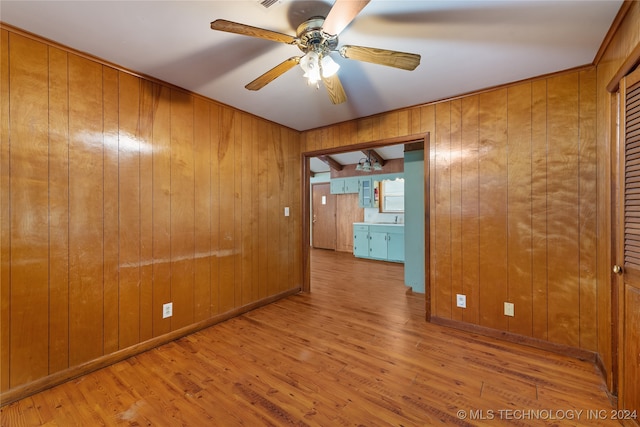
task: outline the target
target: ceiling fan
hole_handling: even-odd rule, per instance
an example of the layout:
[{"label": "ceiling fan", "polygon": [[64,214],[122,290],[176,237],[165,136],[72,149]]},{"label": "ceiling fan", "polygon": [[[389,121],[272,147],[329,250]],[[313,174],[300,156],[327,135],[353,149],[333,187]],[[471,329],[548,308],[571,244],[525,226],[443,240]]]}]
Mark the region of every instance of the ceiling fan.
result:
[{"label": "ceiling fan", "polygon": [[407,70],[414,70],[420,63],[420,55],[416,54],[361,46],[345,45],[338,49],[338,34],[350,23],[371,0],[336,0],[326,17],[312,17],[298,26],[295,37],[281,33],[221,19],[211,22],[211,29],[245,35],[298,46],[305,55],[290,57],[245,86],[248,90],[258,90],[297,65],[301,66],[309,83],[317,85],[321,79],[324,84],[334,105],[346,102],[346,95],[337,73],[339,66],[330,58],[330,53],[336,51],[344,58],[384,65]]}]

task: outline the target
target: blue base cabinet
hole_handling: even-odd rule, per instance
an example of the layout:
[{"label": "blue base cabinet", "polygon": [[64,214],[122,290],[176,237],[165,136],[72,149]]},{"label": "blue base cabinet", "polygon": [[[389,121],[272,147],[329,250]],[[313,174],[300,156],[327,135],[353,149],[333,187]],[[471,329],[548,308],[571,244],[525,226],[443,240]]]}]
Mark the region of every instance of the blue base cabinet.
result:
[{"label": "blue base cabinet", "polygon": [[353,252],[356,257],[369,257],[369,227],[365,225],[354,225],[354,231]]},{"label": "blue base cabinet", "polygon": [[354,256],[365,258],[396,262],[404,262],[404,226],[399,225],[355,223],[353,226],[354,230]]},{"label": "blue base cabinet", "polygon": [[[404,233],[388,233],[387,248],[387,259],[390,261],[404,262],[405,258],[405,246]],[[404,227],[402,227],[402,228],[404,232]]]}]

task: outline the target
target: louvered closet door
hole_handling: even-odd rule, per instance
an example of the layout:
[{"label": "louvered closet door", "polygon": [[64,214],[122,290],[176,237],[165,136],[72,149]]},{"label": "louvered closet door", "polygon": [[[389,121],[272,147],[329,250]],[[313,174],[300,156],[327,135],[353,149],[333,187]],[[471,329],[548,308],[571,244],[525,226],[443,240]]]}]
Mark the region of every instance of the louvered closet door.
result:
[{"label": "louvered closet door", "polygon": [[619,408],[633,412],[640,418],[640,67],[621,81],[620,112],[621,151],[624,155],[620,177],[624,203],[624,219],[619,222],[623,225],[618,232],[618,237],[623,245],[617,257],[624,259],[623,273],[619,279],[619,311],[618,315],[619,329]]}]

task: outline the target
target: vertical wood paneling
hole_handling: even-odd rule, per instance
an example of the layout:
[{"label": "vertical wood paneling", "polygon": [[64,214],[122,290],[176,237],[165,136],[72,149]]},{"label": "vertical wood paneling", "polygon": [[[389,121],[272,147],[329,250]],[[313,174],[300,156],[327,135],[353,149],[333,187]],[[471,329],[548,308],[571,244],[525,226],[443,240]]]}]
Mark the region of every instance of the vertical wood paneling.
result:
[{"label": "vertical wood paneling", "polygon": [[219,161],[220,127],[221,108],[216,104],[211,104],[209,108],[210,112],[211,137],[210,148],[210,165],[211,187],[210,191],[211,195],[211,251],[210,265],[211,273],[210,293],[211,297],[210,310],[211,316],[219,313],[220,309],[219,305],[220,297],[220,270],[219,266],[220,250],[220,237],[221,233],[220,224],[220,213],[224,208],[220,201],[220,172]]},{"label": "vertical wood paneling", "polygon": [[211,316],[211,256],[212,250],[211,241],[211,134],[209,103],[196,97],[194,101],[194,138],[195,164],[195,251],[194,292],[194,317],[196,321],[204,320]]},{"label": "vertical wood paneling", "polygon": [[463,287],[462,274],[463,270],[462,245],[462,214],[461,210],[462,200],[462,113],[461,109],[462,105],[461,100],[455,100],[450,103],[451,107],[450,118],[450,209],[451,220],[450,222],[451,232],[451,314],[453,319],[462,320],[463,316],[463,309],[457,308],[456,301],[456,294],[463,293]]},{"label": "vertical wood paneling", "polygon": [[[269,131],[269,126],[267,122],[261,121],[259,124],[260,143],[256,152],[257,157],[261,159],[257,168],[258,194],[260,194],[259,201],[259,210],[262,214],[259,216],[258,233],[259,242],[267,242],[269,238],[268,197],[268,191],[269,161],[268,157],[269,149],[268,137]],[[258,268],[262,273],[258,278],[259,295],[261,298],[268,295],[270,278],[269,274],[269,249],[268,245],[261,244],[258,250]],[[267,272],[266,276],[263,272]]]},{"label": "vertical wood paneling", "polygon": [[255,285],[252,266],[254,253],[252,227],[253,211],[253,202],[254,196],[252,192],[252,181],[253,177],[251,147],[253,134],[252,131],[256,120],[249,115],[243,114],[241,124],[242,132],[241,137],[242,154],[240,161],[240,168],[241,182],[240,193],[242,197],[240,201],[241,205],[241,258],[240,262],[241,292],[241,305],[245,305],[252,301],[253,295],[253,286]]},{"label": "vertical wood paneling", "polygon": [[399,134],[399,111],[394,111],[380,116],[378,121],[379,127],[379,131],[378,133],[379,139],[391,138]]},{"label": "vertical wood paneling", "polygon": [[462,180],[461,185],[461,217],[462,227],[461,231],[462,259],[462,293],[466,295],[467,308],[463,310],[462,321],[478,324],[479,320],[479,205],[479,183],[478,158],[479,154],[478,143],[478,96],[462,99],[462,136],[461,169]]},{"label": "vertical wood paneling", "polygon": [[480,152],[479,163],[480,184],[479,189],[480,253],[480,284],[479,293],[480,325],[503,330],[508,327],[503,312],[503,303],[507,297],[507,145],[507,125],[506,88],[479,95],[479,148]]},{"label": "vertical wood paneling", "polygon": [[250,182],[252,195],[251,200],[251,208],[252,212],[250,225],[247,227],[251,235],[253,257],[253,261],[251,266],[252,282],[252,300],[256,300],[260,299],[261,287],[261,275],[260,263],[261,249],[264,245],[261,244],[260,233],[260,222],[261,214],[260,203],[263,198],[260,189],[260,181],[259,177],[266,166],[262,157],[258,154],[261,145],[263,145],[260,125],[263,120],[255,120],[252,124],[251,132],[250,147],[252,155],[251,164],[251,178]]},{"label": "vertical wood paneling", "polygon": [[171,180],[171,89],[161,86],[154,86],[153,145],[152,149],[153,175],[153,211],[152,224],[153,238],[152,242],[153,262],[153,336],[159,336],[171,331],[171,318],[162,318],[162,305],[171,301],[172,294],[171,285],[172,272],[171,267],[171,195],[172,191]]},{"label": "vertical wood paneling", "polygon": [[[102,66],[86,59],[69,55],[69,104],[70,108],[69,123],[70,134],[69,161],[70,177],[69,230],[70,344],[70,365],[76,365],[97,358],[103,354],[104,323],[103,262],[104,177],[103,156],[103,109]],[[114,148],[106,146],[107,151]]]},{"label": "vertical wood paneling", "polygon": [[398,135],[406,135],[410,134],[411,124],[411,110],[399,110],[398,113],[398,126],[396,135],[391,135],[391,137]]},{"label": "vertical wood paneling", "polygon": [[153,311],[154,305],[153,296],[154,292],[153,283],[153,118],[155,101],[154,96],[154,83],[141,79],[140,110],[140,128],[138,134],[140,145],[140,256],[141,263],[140,270],[140,342],[145,341],[153,337]]},{"label": "vertical wood paneling", "polygon": [[333,128],[331,127],[324,127],[319,129],[319,136],[321,148],[324,149],[333,147]]},{"label": "vertical wood paneling", "polygon": [[531,125],[531,83],[526,83],[508,88],[507,98],[508,122],[508,181],[507,234],[508,266],[507,300],[513,303],[517,312],[514,318],[508,318],[510,332],[531,336],[532,332],[532,252],[531,207],[532,193],[531,172],[532,168]]},{"label": "vertical wood paneling", "polygon": [[140,142],[138,133],[140,128],[140,79],[122,72],[119,75],[119,103],[118,166],[118,232],[119,312],[119,348],[126,348],[139,342],[140,322],[140,212]]},{"label": "vertical wood paneling", "polygon": [[291,189],[289,187],[291,180],[287,178],[289,167],[289,157],[284,148],[290,146],[289,137],[289,132],[283,128],[278,128],[280,144],[277,145],[277,150],[281,160],[281,169],[279,173],[279,190],[277,194],[279,195],[279,205],[276,211],[280,230],[279,234],[280,240],[279,247],[279,275],[278,292],[282,292],[286,290],[290,282],[288,262],[290,258],[290,249],[289,240],[291,216],[287,217],[284,216],[284,207],[288,206],[291,214]]},{"label": "vertical wood paneling", "polygon": [[55,48],[49,47],[49,221],[49,374],[65,369],[69,366],[69,320],[68,316],[69,298],[68,253],[69,177],[69,150],[68,117],[69,113],[68,96],[68,78],[67,53]]},{"label": "vertical wood paneling", "polygon": [[235,143],[233,160],[234,166],[234,193],[232,202],[234,206],[233,229],[234,240],[233,251],[233,278],[234,296],[233,307],[238,307],[242,305],[243,267],[242,260],[243,254],[242,205],[243,194],[242,193],[242,181],[243,153],[242,136],[243,132],[242,125],[245,113],[239,113],[233,123],[233,130]]},{"label": "vertical wood paneling", "polygon": [[356,120],[357,125],[356,142],[358,143],[362,143],[377,140],[376,135],[374,135],[374,118],[369,117]]},{"label": "vertical wood paneling", "polygon": [[357,133],[357,123],[353,121],[351,121],[340,124],[340,131],[338,136],[338,140],[335,145],[338,146],[346,144],[351,144],[355,142]]},{"label": "vertical wood paneling", "polygon": [[[34,40],[2,30],[0,105],[3,119],[0,131],[2,204],[1,365],[1,387],[3,392],[53,373],[88,362],[234,308],[300,285],[299,248],[291,247],[300,244],[299,215],[300,133],[187,93],[157,84]],[[162,319],[162,304],[174,301],[173,317]],[[284,205],[291,207],[292,216],[285,219],[281,210]],[[339,131],[326,129],[335,145]]]},{"label": "vertical wood paneling", "polygon": [[579,77],[577,73],[573,73],[548,79],[548,110],[555,113],[547,116],[548,136],[548,174],[553,177],[553,181],[548,181],[547,197],[548,269],[548,296],[549,318],[554,320],[548,324],[549,340],[577,347],[579,343],[579,282],[580,278],[579,265],[579,183],[577,171],[579,167],[578,148],[579,135],[578,106],[578,93]]},{"label": "vertical wood paneling", "polygon": [[364,210],[358,206],[359,198],[358,193],[341,195],[336,198],[336,211],[341,214],[336,215],[336,250],[344,252],[353,252],[353,222],[364,222]]},{"label": "vertical wood paneling", "polygon": [[10,267],[10,177],[9,158],[10,154],[9,133],[9,37],[8,31],[0,29],[0,391],[4,392],[10,388],[10,294],[11,282]]},{"label": "vertical wood paneling", "polygon": [[280,249],[281,236],[279,212],[280,200],[280,180],[283,166],[278,143],[280,135],[279,129],[271,123],[268,127],[268,158],[270,166],[268,170],[268,188],[267,190],[269,195],[267,207],[268,215],[268,241],[273,249],[269,251],[268,261],[269,265],[269,273],[268,294],[276,293],[280,289],[281,271],[281,256]]},{"label": "vertical wood paneling", "polygon": [[10,98],[9,125],[11,132],[11,145],[9,153],[10,181],[10,225],[11,263],[10,278],[11,282],[10,297],[10,385],[14,386],[48,374],[48,314],[49,298],[48,197],[48,97],[48,50],[46,45],[12,34],[9,55]]},{"label": "vertical wood paneling", "polygon": [[580,72],[579,101],[579,212],[580,222],[579,226],[580,276],[580,347],[597,352],[597,330],[598,316],[585,316],[582,312],[597,313],[596,275],[597,271],[596,259],[594,255],[598,252],[597,241],[597,156],[596,137],[596,73],[595,69],[587,71]]},{"label": "vertical wood paneling", "polygon": [[220,109],[220,139],[218,148],[220,209],[219,224],[220,229],[219,244],[219,280],[220,284],[219,305],[220,312],[224,312],[234,307],[235,300],[234,273],[235,239],[234,232],[235,200],[234,149],[235,145],[234,134],[234,123],[237,113],[226,107]]},{"label": "vertical wood paneling", "polygon": [[434,223],[435,235],[433,241],[435,263],[434,267],[435,283],[440,283],[444,285],[435,287],[434,314],[439,317],[450,318],[452,313],[451,294],[452,273],[451,268],[451,144],[450,140],[451,124],[451,102],[436,104],[435,120],[435,157],[432,163],[434,170],[434,178],[432,182],[434,193]]},{"label": "vertical wood paneling", "polygon": [[[289,231],[291,252],[289,260],[299,260],[300,262],[289,263],[292,267],[292,275],[289,280],[291,285],[301,289],[303,285],[302,269],[303,245],[302,233],[295,230],[302,230],[303,207],[303,202],[301,194],[302,182],[304,178],[302,174],[301,147],[299,135],[298,131],[288,130],[290,137],[289,145],[286,151],[290,154],[292,161],[288,169],[290,188],[289,194],[292,199],[291,217],[293,218]],[[341,135],[345,129],[351,129],[350,125],[343,127],[340,132]]]},{"label": "vertical wood paneling", "polygon": [[532,168],[531,172],[532,200],[532,216],[531,220],[532,236],[532,309],[533,316],[532,323],[532,337],[546,340],[548,336],[548,291],[547,268],[547,149],[547,84],[545,79],[537,82],[532,82],[532,133],[531,146]]},{"label": "vertical wood paneling", "polygon": [[[103,152],[103,158],[104,172],[103,176],[104,206],[103,234],[104,238],[103,247],[103,253],[104,307],[119,307],[119,178],[118,162],[119,150],[119,75],[118,71],[108,67],[103,67],[103,137],[105,148]],[[119,349],[119,310],[107,309],[104,313],[104,352],[108,354]]]},{"label": "vertical wood paneling", "polygon": [[193,119],[193,98],[186,93],[179,90],[171,90],[171,297],[173,304],[173,314],[171,325],[173,330],[189,325],[194,322],[194,185]]},{"label": "vertical wood paneling", "polygon": [[422,132],[421,113],[421,108],[412,108],[409,113],[409,134],[416,134]]}]

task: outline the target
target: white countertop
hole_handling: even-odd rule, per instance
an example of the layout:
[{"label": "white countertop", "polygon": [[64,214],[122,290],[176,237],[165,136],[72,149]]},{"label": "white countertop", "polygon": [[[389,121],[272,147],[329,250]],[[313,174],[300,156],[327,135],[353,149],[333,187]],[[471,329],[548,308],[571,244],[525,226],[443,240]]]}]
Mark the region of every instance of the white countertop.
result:
[{"label": "white countertop", "polygon": [[404,226],[404,223],[395,223],[375,222],[355,222],[354,225],[364,225],[371,226],[369,225],[390,226]]}]

